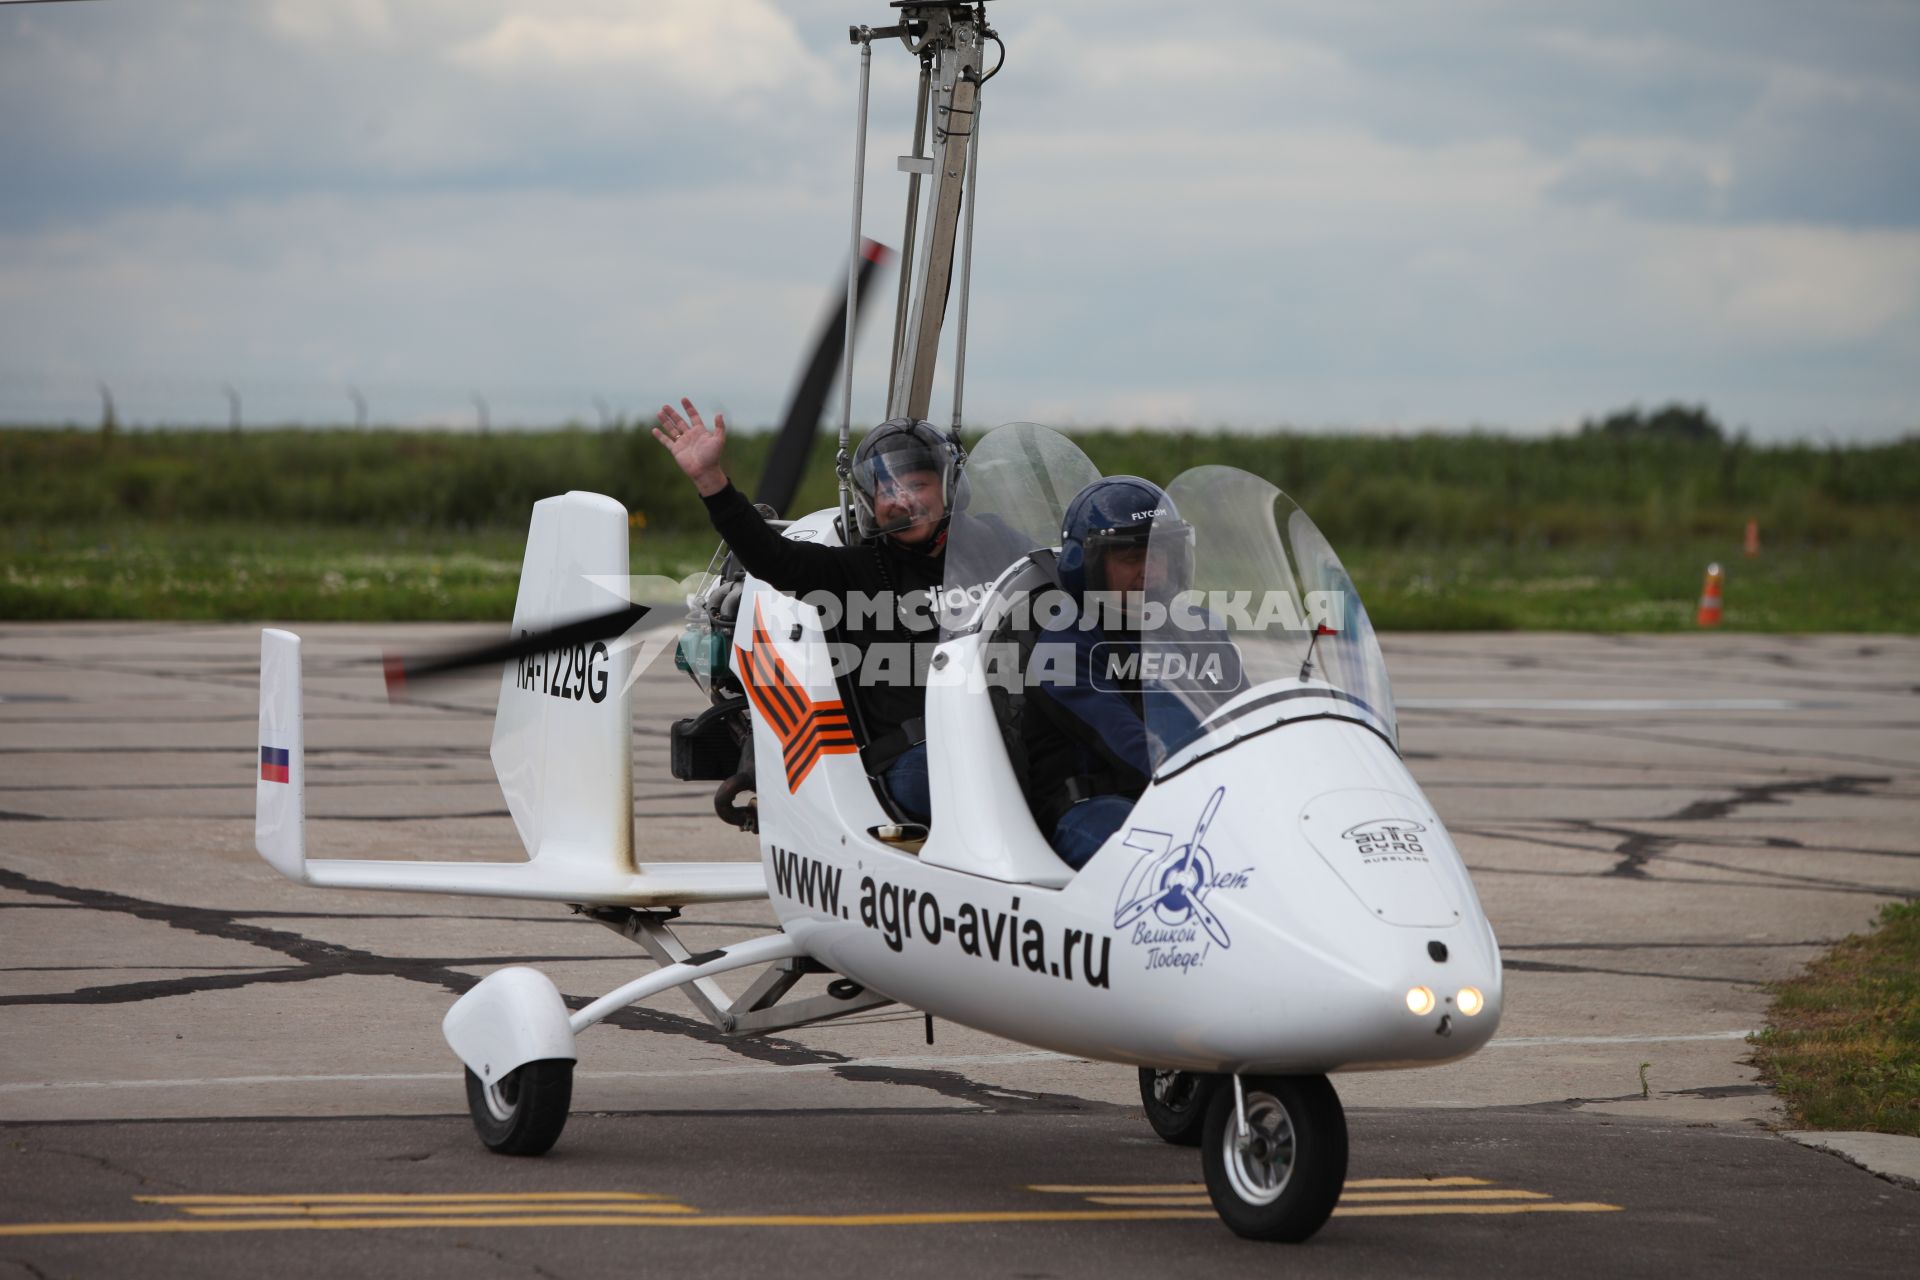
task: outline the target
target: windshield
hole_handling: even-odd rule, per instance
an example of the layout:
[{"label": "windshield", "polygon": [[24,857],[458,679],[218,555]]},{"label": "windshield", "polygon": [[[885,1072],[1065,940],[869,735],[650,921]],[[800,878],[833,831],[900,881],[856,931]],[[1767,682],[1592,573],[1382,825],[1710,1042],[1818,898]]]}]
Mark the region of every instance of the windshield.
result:
[{"label": "windshield", "polygon": [[1146,586],[1147,605],[1141,618],[1139,688],[1157,770],[1203,738],[1207,749],[1293,716],[1330,714],[1360,720],[1398,745],[1391,689],[1375,635],[1350,578],[1318,527],[1279,488],[1237,468],[1209,465],[1185,472],[1166,489],[1177,519],[1156,524],[1149,543],[1158,563],[1172,567]]},{"label": "windshield", "polygon": [[1006,424],[987,433],[968,455],[957,489],[955,513],[949,527],[939,614],[943,640],[973,627],[988,587],[1014,562],[1035,549],[1057,546],[1066,506],[1084,486],[1099,478],[1099,471],[1078,446],[1059,433],[1032,422]]}]

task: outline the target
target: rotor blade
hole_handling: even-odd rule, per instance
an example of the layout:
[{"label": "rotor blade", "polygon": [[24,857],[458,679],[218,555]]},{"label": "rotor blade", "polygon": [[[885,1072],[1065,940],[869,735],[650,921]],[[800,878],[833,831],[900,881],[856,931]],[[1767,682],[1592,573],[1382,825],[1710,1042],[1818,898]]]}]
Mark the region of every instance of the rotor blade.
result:
[{"label": "rotor blade", "polygon": [[[844,286],[839,293],[840,303],[829,314],[815,343],[813,354],[794,391],[753,500],[768,505],[783,516],[794,499],[836,375],[841,364],[845,346],[846,299]],[[856,277],[856,327],[867,313],[864,304],[881,267],[892,254],[885,245],[869,239],[863,242],[862,259]]]},{"label": "rotor blade", "polygon": [[544,631],[441,654],[410,657],[390,651],[383,656],[383,667],[389,700],[400,700],[409,684],[426,679],[448,676],[482,667],[498,665],[534,655],[621,636],[652,611],[649,605],[633,604],[602,614],[590,616]]}]

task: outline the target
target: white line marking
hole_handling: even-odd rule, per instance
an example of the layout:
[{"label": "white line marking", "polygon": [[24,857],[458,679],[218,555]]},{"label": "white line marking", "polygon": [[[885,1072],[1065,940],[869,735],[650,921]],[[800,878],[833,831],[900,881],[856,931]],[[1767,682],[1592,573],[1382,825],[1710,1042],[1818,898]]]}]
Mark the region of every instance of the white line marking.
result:
[{"label": "white line marking", "polygon": [[[930,1069],[964,1066],[1093,1061],[1068,1055],[1039,1050],[994,1054],[950,1055],[907,1055],[775,1066],[763,1065],[655,1071],[577,1071],[577,1080],[619,1080],[705,1078],[717,1076],[754,1076],[828,1072],[843,1067]],[[17,1094],[48,1090],[114,1090],[386,1082],[446,1082],[459,1078],[452,1072],[267,1075],[170,1079],[23,1082],[0,1084],[0,1094]],[[1755,1031],[1734,1030],[1702,1033],[1640,1035],[1504,1037],[1491,1040],[1486,1048],[1513,1048],[1744,1040]]]},{"label": "white line marking", "polygon": [[1565,698],[1410,698],[1396,699],[1396,708],[1403,710],[1533,710],[1615,712],[1620,713],[1658,711],[1777,711],[1837,708],[1848,704],[1835,701],[1815,701],[1765,698],[1686,699],[1624,698],[1571,699]]},{"label": "white line marking", "polygon": [[[1085,1061],[1068,1055],[1037,1051],[966,1055],[911,1055],[777,1066],[764,1065],[653,1071],[577,1071],[576,1080],[659,1079],[723,1076],[749,1076],[831,1071],[843,1067],[941,1068],[950,1066]],[[245,1085],[432,1081],[444,1082],[460,1078],[453,1070],[436,1072],[273,1075],[171,1079],[27,1082],[0,1084],[0,1094],[14,1094],[44,1090],[94,1090],[222,1087]]]},{"label": "white line marking", "polygon": [[1759,1032],[1746,1030],[1677,1034],[1599,1036],[1553,1036],[1496,1038],[1487,1044],[1487,1048],[1659,1043],[1742,1040]]}]

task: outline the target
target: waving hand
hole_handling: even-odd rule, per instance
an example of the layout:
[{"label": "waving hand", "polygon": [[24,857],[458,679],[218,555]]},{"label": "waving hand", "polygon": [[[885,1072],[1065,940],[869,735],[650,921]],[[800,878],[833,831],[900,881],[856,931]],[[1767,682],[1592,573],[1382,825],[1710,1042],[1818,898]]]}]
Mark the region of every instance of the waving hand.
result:
[{"label": "waving hand", "polygon": [[690,399],[683,398],[681,403],[687,413],[684,418],[672,406],[662,405],[658,425],[651,433],[668,448],[684,473],[693,480],[701,496],[709,496],[726,487],[728,481],[721,464],[726,434],[724,414],[717,415],[710,430]]}]

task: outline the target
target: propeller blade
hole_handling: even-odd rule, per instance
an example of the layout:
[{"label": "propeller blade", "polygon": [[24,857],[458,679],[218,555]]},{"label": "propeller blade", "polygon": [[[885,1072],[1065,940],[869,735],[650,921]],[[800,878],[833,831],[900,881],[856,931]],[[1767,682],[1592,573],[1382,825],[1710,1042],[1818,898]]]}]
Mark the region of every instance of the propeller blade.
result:
[{"label": "propeller blade", "polygon": [[1180,865],[1183,870],[1191,860],[1195,851],[1201,848],[1204,835],[1219,807],[1224,795],[1224,786],[1216,789],[1203,809],[1192,838],[1185,848]]},{"label": "propeller blade", "polygon": [[1187,900],[1195,915],[1201,922],[1210,936],[1224,948],[1231,946],[1230,939],[1224,924],[1197,894],[1190,893]]},{"label": "propeller blade", "polygon": [[1123,929],[1158,904],[1165,895],[1163,891],[1156,887],[1153,891],[1128,903],[1116,912],[1115,921],[1115,929]]},{"label": "propeller blade", "polygon": [[402,700],[408,685],[424,680],[450,676],[482,667],[496,666],[529,656],[622,636],[650,612],[651,606],[633,604],[602,614],[590,616],[545,631],[439,654],[412,657],[388,651],[383,657],[383,667],[389,700]]},{"label": "propeller blade", "polygon": [[[782,512],[793,501],[845,348],[845,292],[823,325],[812,355],[788,407],[754,500]],[[383,668],[390,700],[401,700],[409,684],[515,661],[528,656],[621,636],[648,614],[649,606],[636,604],[559,626],[548,631],[436,655],[409,656],[391,652],[384,655]],[[855,281],[856,325],[865,313],[864,303],[881,268],[892,255],[880,242],[865,240]]]},{"label": "propeller blade", "polygon": [[[839,305],[830,312],[815,342],[813,353],[793,394],[753,499],[767,505],[784,516],[794,499],[835,378],[841,365],[845,344],[846,296],[842,287]],[[867,313],[864,305],[880,267],[892,256],[887,246],[869,239],[863,242],[862,259],[856,277],[856,327]]]}]

